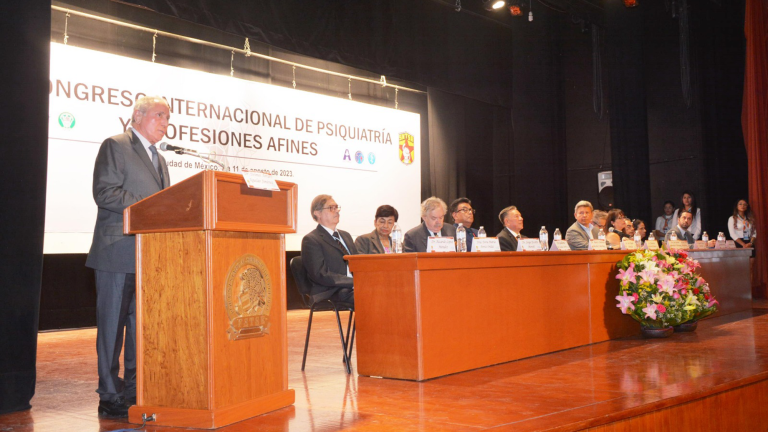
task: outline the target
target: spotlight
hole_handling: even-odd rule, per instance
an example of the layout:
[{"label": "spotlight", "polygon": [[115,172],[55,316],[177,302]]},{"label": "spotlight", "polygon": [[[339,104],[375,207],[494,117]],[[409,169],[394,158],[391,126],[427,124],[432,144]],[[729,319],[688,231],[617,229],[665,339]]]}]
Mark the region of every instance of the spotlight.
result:
[{"label": "spotlight", "polygon": [[522,10],[520,5],[513,5],[509,7],[510,12],[512,16],[522,16],[523,14]]},{"label": "spotlight", "polygon": [[505,0],[482,0],[484,8],[489,11],[499,9],[505,6],[506,2]]},{"label": "spotlight", "polygon": [[638,6],[638,1],[636,0],[623,0],[625,7],[630,8]]}]

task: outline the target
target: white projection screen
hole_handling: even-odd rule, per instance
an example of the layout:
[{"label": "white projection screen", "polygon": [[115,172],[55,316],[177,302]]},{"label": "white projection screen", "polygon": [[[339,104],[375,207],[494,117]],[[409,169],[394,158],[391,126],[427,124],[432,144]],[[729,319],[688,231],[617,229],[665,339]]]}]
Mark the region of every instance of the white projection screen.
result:
[{"label": "white projection screen", "polygon": [[[316,227],[309,210],[311,199],[322,193],[332,194],[342,208],[339,227],[355,236],[372,231],[375,211],[379,205],[390,204],[398,210],[402,228],[407,229],[419,222],[420,180],[420,117],[416,114],[312,93],[138,60],[86,49],[51,43],[51,62],[48,171],[44,253],[86,253],[89,249],[97,211],[92,195],[92,175],[95,158],[102,140],[125,131],[133,103],[140,95],[159,95],[169,101],[172,113],[165,142],[209,154],[226,163],[230,171],[257,170],[270,173],[277,179],[298,184],[298,232],[286,236],[286,250],[300,250],[301,237]],[[172,182],[176,183],[206,168],[200,159],[165,151]]]}]

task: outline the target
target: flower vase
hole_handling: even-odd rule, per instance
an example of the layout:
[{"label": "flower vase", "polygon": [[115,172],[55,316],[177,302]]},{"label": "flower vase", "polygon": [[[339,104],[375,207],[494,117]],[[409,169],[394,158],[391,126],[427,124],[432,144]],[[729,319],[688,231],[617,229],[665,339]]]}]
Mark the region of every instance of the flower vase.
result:
[{"label": "flower vase", "polygon": [[674,332],[692,332],[696,330],[698,322],[699,321],[695,320],[693,321],[689,321],[685,322],[673,327],[674,328]]},{"label": "flower vase", "polygon": [[670,336],[674,333],[673,327],[669,326],[664,328],[654,328],[642,326],[641,328],[642,334],[645,338],[666,338]]}]

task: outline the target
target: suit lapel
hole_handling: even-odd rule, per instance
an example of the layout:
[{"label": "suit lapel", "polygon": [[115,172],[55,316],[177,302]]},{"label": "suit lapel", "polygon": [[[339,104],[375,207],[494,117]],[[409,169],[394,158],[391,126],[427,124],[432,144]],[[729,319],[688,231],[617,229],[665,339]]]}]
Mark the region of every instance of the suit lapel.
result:
[{"label": "suit lapel", "polygon": [[375,229],[372,233],[373,236],[375,241],[374,242],[375,249],[376,249],[378,253],[382,254],[385,252],[379,236]]},{"label": "suit lapel", "polygon": [[339,251],[342,255],[346,255],[346,251],[344,251],[341,245],[332,235],[327,232],[323,226],[318,225],[317,230],[324,241]]},{"label": "suit lapel", "polygon": [[[154,178],[161,190],[163,188],[163,184],[158,173],[153,164],[147,153],[147,151],[139,138],[133,130],[131,130],[131,142],[133,149],[137,154],[151,174]],[[159,154],[158,156],[159,160],[162,158]]]}]

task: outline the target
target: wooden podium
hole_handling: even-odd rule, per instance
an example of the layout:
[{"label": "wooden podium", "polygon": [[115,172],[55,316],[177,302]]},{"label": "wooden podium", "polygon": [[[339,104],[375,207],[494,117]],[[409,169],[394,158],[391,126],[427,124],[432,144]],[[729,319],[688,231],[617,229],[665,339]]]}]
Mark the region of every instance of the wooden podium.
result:
[{"label": "wooden podium", "polygon": [[291,405],[295,399],[294,390],[288,388],[287,364],[285,234],[296,232],[297,185],[277,181],[280,191],[248,189],[241,175],[211,171],[204,171],[125,209],[124,233],[137,235],[137,342],[137,405],[129,409],[129,422],[142,423],[142,414],[157,416],[152,424],[170,426],[213,429]]}]

